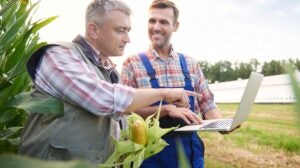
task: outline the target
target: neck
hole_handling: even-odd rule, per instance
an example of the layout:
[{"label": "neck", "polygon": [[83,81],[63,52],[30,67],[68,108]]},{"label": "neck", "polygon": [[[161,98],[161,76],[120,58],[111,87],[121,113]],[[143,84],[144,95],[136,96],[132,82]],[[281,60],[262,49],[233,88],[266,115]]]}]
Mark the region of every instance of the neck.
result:
[{"label": "neck", "polygon": [[154,47],[155,50],[158,54],[160,58],[164,60],[168,58],[170,53],[170,46],[168,47]]},{"label": "neck", "polygon": [[100,55],[100,51],[99,49],[95,47],[96,42],[94,42],[94,40],[90,38],[86,37],[85,38],[87,42],[92,48],[95,52],[102,64],[104,65],[106,61],[107,61],[109,57],[105,55],[106,54],[102,52]]}]

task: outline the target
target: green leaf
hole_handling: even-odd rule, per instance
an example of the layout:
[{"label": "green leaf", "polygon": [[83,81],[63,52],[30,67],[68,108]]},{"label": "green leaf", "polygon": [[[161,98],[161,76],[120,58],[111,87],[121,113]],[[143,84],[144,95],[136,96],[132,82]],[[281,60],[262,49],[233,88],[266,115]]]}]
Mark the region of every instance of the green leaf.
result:
[{"label": "green leaf", "polygon": [[3,140],[10,139],[8,138],[12,137],[17,134],[21,132],[19,131],[21,131],[23,127],[11,127],[4,130],[1,130],[0,133],[0,139]]},{"label": "green leaf", "polygon": [[1,8],[0,12],[0,16],[4,13],[9,9],[13,6],[11,5],[13,5],[19,0],[11,0]]},{"label": "green leaf", "polygon": [[190,168],[191,168],[191,166],[189,162],[188,163],[188,159],[186,155],[185,154],[183,146],[181,142],[177,140],[176,142],[177,146],[178,155],[179,167]]},{"label": "green leaf", "polygon": [[2,124],[8,122],[13,119],[16,115],[16,113],[14,113],[14,112],[7,109],[8,110],[3,110],[2,114],[1,112],[0,115],[1,113],[0,120],[0,124]]},{"label": "green leaf", "polygon": [[177,128],[179,127],[163,128],[162,129],[159,125],[159,121],[155,119],[153,121],[153,125],[147,130],[149,130],[148,133],[148,143],[153,143],[157,141],[157,139],[159,139],[164,135],[171,131],[176,129]]},{"label": "green leaf", "polygon": [[6,168],[96,168],[97,166],[98,165],[93,165],[85,161],[75,160],[77,161],[47,161],[36,159],[31,158],[22,156],[14,155],[1,155],[0,158],[0,163],[1,167]]},{"label": "green leaf", "polygon": [[25,13],[22,17],[18,18],[16,22],[14,23],[16,24],[11,25],[7,31],[0,37],[0,45],[4,47],[2,48],[7,48],[13,41],[13,40],[18,34],[20,27],[25,24],[25,22],[28,16],[28,12],[26,15]]},{"label": "green leaf", "polygon": [[158,153],[162,150],[167,146],[169,145],[166,141],[162,139],[159,139],[154,142],[150,144],[148,144],[145,152],[145,158],[143,159],[146,159],[153,155],[157,154]]},{"label": "green leaf", "polygon": [[300,87],[296,77],[295,78],[295,73],[291,65],[287,65],[286,67],[286,71],[288,72],[290,77],[291,83],[294,93],[295,97],[296,97],[295,110],[298,114],[298,125],[300,128],[300,121],[299,123],[300,119]]},{"label": "green leaf", "polygon": [[126,153],[135,152],[142,149],[143,147],[144,149],[144,146],[140,144],[134,143],[133,141],[129,140],[127,141],[120,141],[116,143],[116,147],[115,151],[121,153]]},{"label": "green leaf", "polygon": [[41,99],[37,97],[31,92],[23,92],[9,100],[7,104],[8,107],[13,107],[18,109],[22,109],[28,112],[41,113],[57,113],[62,114],[63,112],[63,103],[59,100],[55,98],[51,97],[48,97],[44,99]]},{"label": "green leaf", "polygon": [[106,161],[103,165],[112,165],[116,163],[119,159],[121,156],[132,153],[136,152],[144,148],[144,146],[140,144],[134,143],[134,142],[130,140],[122,141],[118,141],[114,139],[113,138],[113,142],[115,146],[115,151],[113,153]]},{"label": "green leaf", "polygon": [[58,16],[53,16],[51,17],[50,17],[46,19],[38,21],[34,23],[33,22],[32,33],[35,33],[39,31],[39,30],[55,20],[56,18],[57,20]]},{"label": "green leaf", "polygon": [[[29,0],[0,0],[0,135],[0,153],[17,152],[17,146],[19,142],[20,132],[21,131],[13,130],[14,127],[18,127],[22,128],[27,116],[26,112],[36,112],[55,117],[63,114],[63,104],[58,100],[51,98],[40,100],[26,92],[32,89],[32,82],[27,73],[25,66],[28,59],[36,49],[46,44],[43,42],[39,42],[39,36],[38,31],[56,18],[55,16],[34,22],[32,20],[36,10],[37,5],[40,1],[32,4]],[[4,166],[0,163],[0,168]]]},{"label": "green leaf", "polygon": [[123,168],[136,168],[140,167],[140,166],[142,163],[144,159],[144,157],[145,149],[143,149],[141,150],[136,152],[130,155],[125,158],[123,164]]},{"label": "green leaf", "polygon": [[20,142],[20,136],[16,137],[18,138],[12,138],[8,139],[8,142],[13,146],[17,146],[15,147],[19,146]]},{"label": "green leaf", "polygon": [[0,76],[0,91],[1,91],[13,84],[10,80],[9,80],[7,75],[3,73],[1,73]]}]

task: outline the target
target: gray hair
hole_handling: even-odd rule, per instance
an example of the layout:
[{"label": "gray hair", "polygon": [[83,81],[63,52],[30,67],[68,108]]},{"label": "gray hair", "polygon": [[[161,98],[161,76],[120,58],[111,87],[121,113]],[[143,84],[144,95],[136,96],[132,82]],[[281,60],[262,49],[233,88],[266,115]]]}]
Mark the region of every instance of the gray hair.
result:
[{"label": "gray hair", "polygon": [[85,17],[86,23],[87,23],[91,21],[101,24],[101,23],[103,19],[106,14],[113,10],[120,10],[129,15],[131,14],[131,9],[125,3],[120,0],[93,0],[88,6],[86,10],[86,14]]}]

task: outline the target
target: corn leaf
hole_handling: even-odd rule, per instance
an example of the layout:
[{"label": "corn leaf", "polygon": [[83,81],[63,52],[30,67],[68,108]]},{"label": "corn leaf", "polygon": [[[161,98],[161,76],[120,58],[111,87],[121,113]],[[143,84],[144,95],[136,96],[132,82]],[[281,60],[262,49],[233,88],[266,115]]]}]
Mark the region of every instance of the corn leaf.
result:
[{"label": "corn leaf", "polygon": [[1,8],[0,12],[0,16],[4,13],[9,9],[13,6],[11,5],[17,4],[15,3],[19,0],[11,0]]},{"label": "corn leaf", "polygon": [[1,167],[6,168],[94,168],[98,167],[97,165],[93,165],[85,161],[75,160],[77,161],[45,161],[31,158],[22,156],[14,155],[1,155],[0,158]]},{"label": "corn leaf", "polygon": [[2,140],[6,139],[5,140],[15,135],[21,131],[22,127],[10,127],[10,128],[3,130],[0,131],[0,137],[1,137],[0,139]]},{"label": "corn leaf", "polygon": [[189,162],[188,163],[188,159],[186,155],[185,154],[183,146],[181,142],[177,140],[176,142],[178,153],[177,151],[178,155],[179,167],[190,168],[191,168],[191,166]]},{"label": "corn leaf", "polygon": [[300,129],[300,87],[296,77],[295,76],[294,70],[291,65],[287,65],[286,67],[286,71],[288,72],[290,77],[291,83],[294,93],[295,97],[296,97],[295,110],[297,112],[298,116],[298,120],[297,124]]},{"label": "corn leaf", "polygon": [[145,159],[146,159],[158,153],[162,150],[167,146],[170,145],[167,142],[162,139],[160,139],[156,140],[154,143],[148,144],[148,145],[145,152]]},{"label": "corn leaf", "polygon": [[[168,145],[161,137],[167,133],[175,129],[175,127],[163,129],[159,127],[159,118],[161,107],[161,103],[158,107],[158,111],[154,114],[147,117],[146,122],[140,115],[133,113],[127,117],[128,127],[126,130],[121,130],[121,137],[119,141],[115,140],[114,141],[115,150],[112,155],[108,158],[106,162],[99,167],[109,167],[121,165],[125,168],[130,168],[132,167],[137,168],[142,164],[143,160],[159,152],[165,148]],[[138,144],[133,141],[133,137],[131,137],[132,125],[136,120],[138,120],[145,124],[147,139],[147,143],[144,145]]]},{"label": "corn leaf", "polygon": [[[63,111],[63,103],[57,99],[50,97],[49,97],[46,99],[40,99],[31,95],[33,94],[30,92],[23,92],[12,98],[7,102],[6,106],[18,109],[23,109],[29,112],[40,113],[55,113],[59,114],[60,112],[62,115]],[[1,106],[0,108],[1,110]]]}]

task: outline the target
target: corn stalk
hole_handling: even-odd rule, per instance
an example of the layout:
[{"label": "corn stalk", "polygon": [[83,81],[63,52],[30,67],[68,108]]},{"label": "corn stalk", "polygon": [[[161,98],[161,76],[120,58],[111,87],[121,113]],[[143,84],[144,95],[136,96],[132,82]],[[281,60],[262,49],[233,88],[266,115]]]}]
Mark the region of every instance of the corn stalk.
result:
[{"label": "corn stalk", "polygon": [[37,100],[31,97],[29,92],[32,86],[31,80],[26,72],[25,65],[28,58],[36,49],[46,44],[45,42],[39,42],[39,36],[38,31],[45,26],[54,20],[56,16],[33,22],[32,17],[39,2],[33,4],[28,0],[0,0],[0,153],[16,152],[18,147],[20,134],[25,120],[27,116],[26,112],[35,111],[42,111],[46,113],[51,112],[58,112],[62,111],[62,106],[58,101],[51,99],[44,101]]}]

